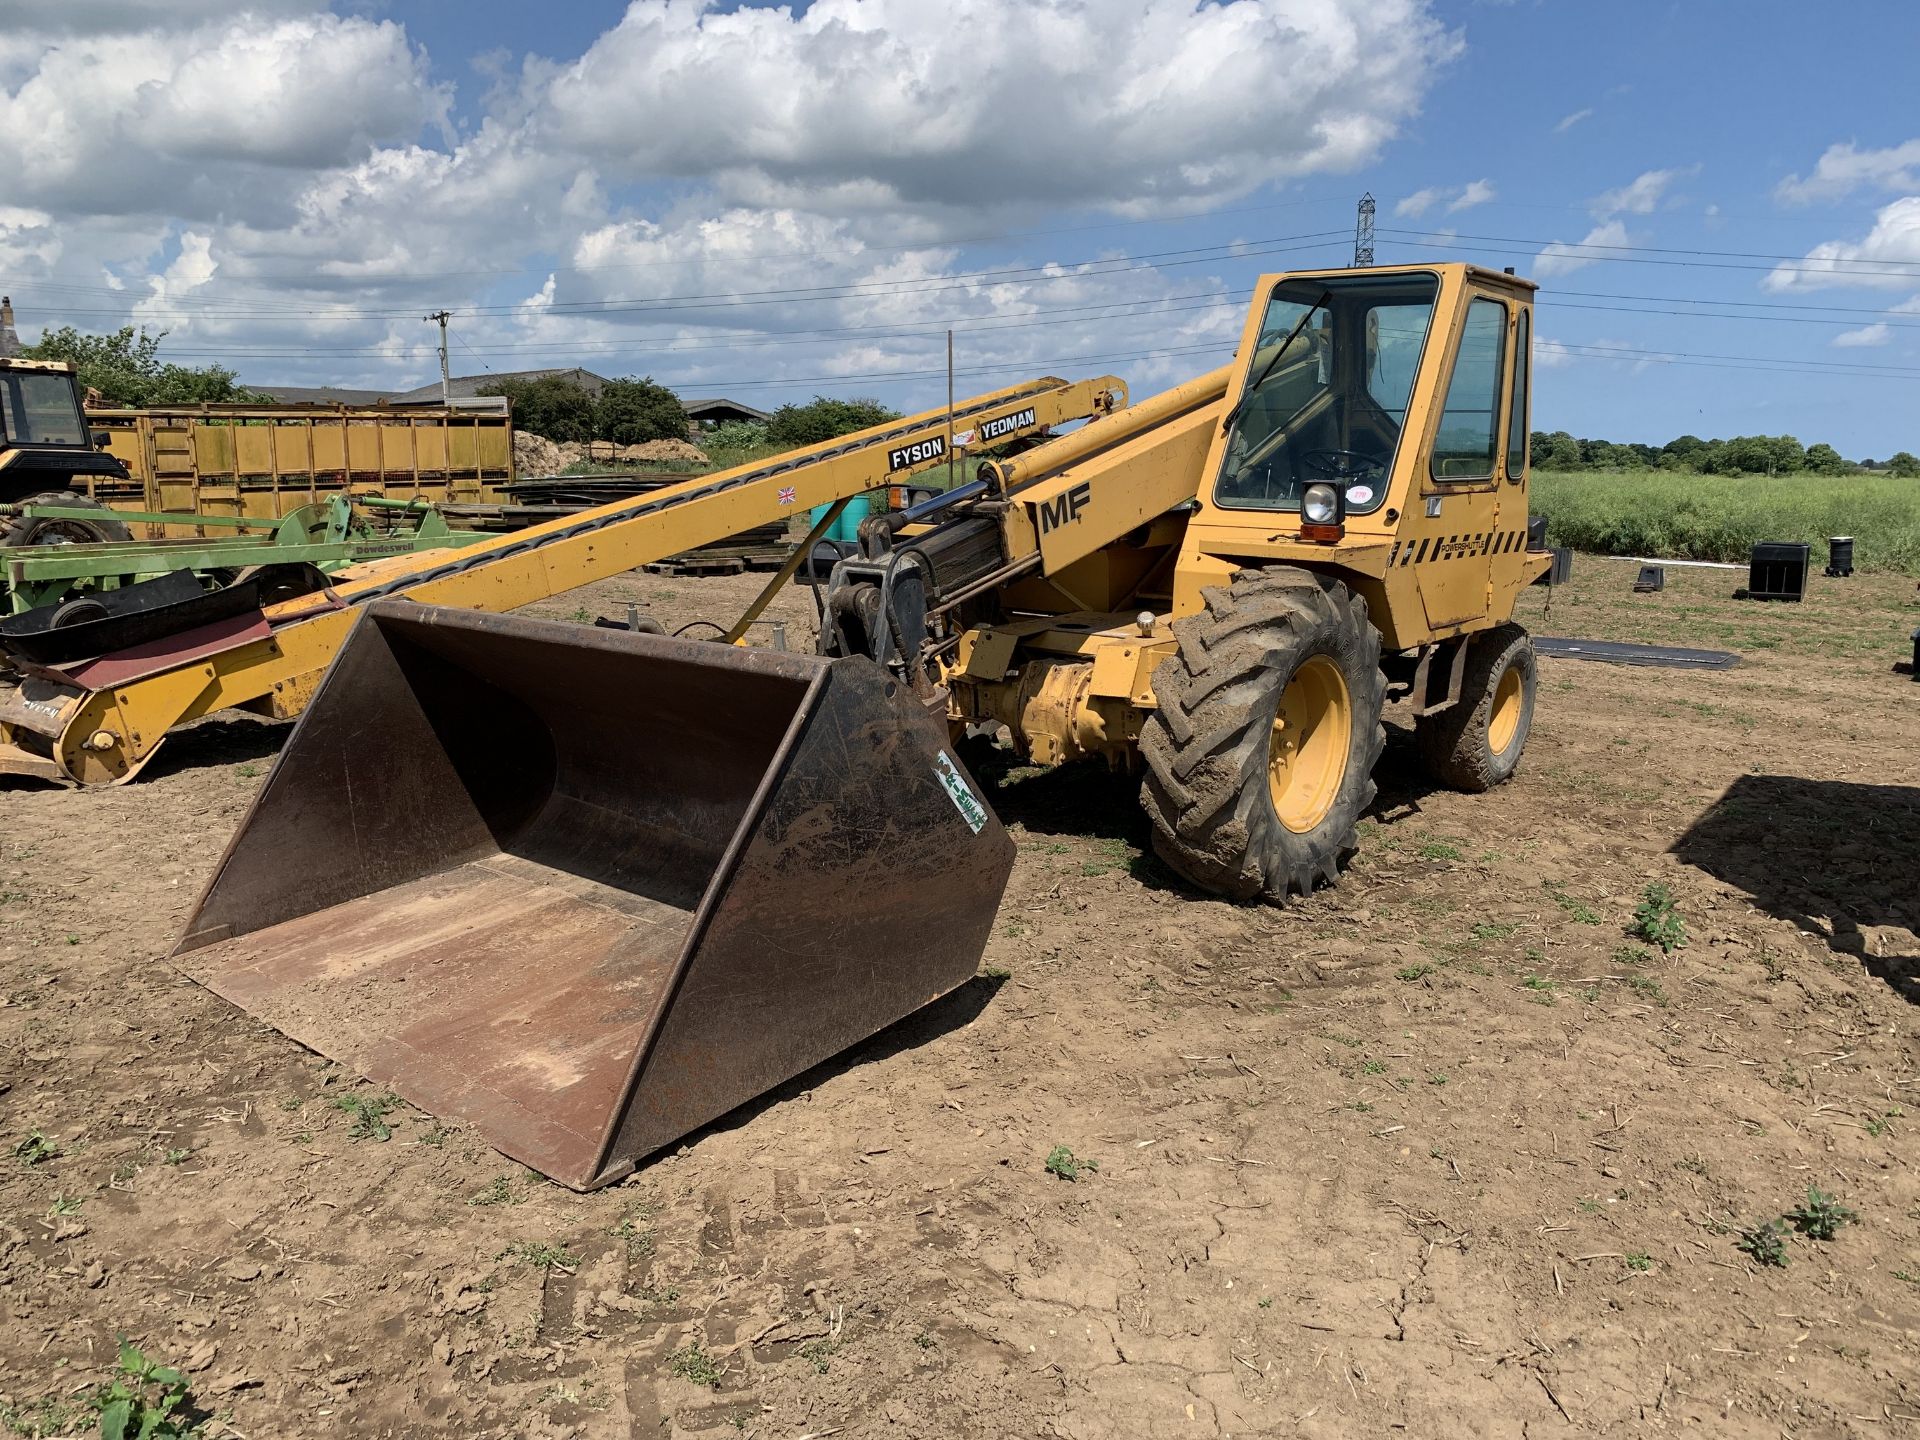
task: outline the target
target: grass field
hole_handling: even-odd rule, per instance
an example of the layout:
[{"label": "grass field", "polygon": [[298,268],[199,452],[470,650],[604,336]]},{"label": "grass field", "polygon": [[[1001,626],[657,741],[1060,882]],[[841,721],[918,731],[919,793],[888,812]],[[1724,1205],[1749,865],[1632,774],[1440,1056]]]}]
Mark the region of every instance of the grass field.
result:
[{"label": "grass field", "polygon": [[1752,543],[1765,540],[1811,542],[1816,567],[1826,563],[1827,536],[1848,534],[1856,538],[1857,569],[1920,573],[1920,481],[1882,476],[1713,476],[1666,472],[1535,472],[1532,477],[1534,513],[1548,515],[1550,542],[1587,552],[1730,561],[1746,560]]},{"label": "grass field", "polygon": [[[1549,516],[1550,542],[1590,553],[1744,562],[1756,541],[1810,541],[1814,566],[1827,564],[1827,536],[1850,535],[1856,538],[1855,566],[1861,570],[1920,574],[1920,480],[1878,476],[1712,476],[1663,471],[1534,471],[1532,512]],[[585,462],[568,468],[571,474],[638,468],[653,472],[707,473],[783,454],[782,446],[762,446],[709,453],[709,463],[648,462],[638,466]],[[961,476],[942,477],[936,469],[919,477],[929,482],[959,483]]]}]

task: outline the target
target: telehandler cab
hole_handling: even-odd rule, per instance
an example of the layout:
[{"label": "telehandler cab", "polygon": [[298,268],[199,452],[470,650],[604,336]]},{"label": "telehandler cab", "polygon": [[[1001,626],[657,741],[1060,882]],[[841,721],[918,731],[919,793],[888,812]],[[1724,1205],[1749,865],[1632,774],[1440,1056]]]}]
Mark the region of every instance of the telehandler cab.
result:
[{"label": "telehandler cab", "polygon": [[[1234,898],[1280,900],[1336,879],[1372,794],[1386,699],[1412,695],[1420,754],[1442,782],[1481,791],[1511,775],[1528,738],[1536,683],[1532,645],[1511,619],[1514,596],[1550,563],[1528,545],[1527,454],[1531,284],[1466,265],[1293,274],[1263,278],[1221,398],[1114,450],[1090,455],[1020,490],[998,515],[898,537],[904,554],[930,559],[938,623],[927,638],[956,721],[1004,723],[1015,746],[1040,764],[1094,755],[1140,768],[1159,855],[1196,886]],[[969,548],[965,526],[998,525],[1005,563],[995,586],[958,600],[946,555]],[[1044,446],[1015,463],[1029,473],[1046,463]]]}]

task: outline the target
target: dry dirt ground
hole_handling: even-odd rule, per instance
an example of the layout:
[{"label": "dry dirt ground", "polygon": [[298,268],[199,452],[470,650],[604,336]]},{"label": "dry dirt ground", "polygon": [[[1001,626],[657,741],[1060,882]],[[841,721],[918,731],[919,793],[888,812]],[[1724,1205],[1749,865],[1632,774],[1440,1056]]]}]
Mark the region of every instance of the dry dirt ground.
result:
[{"label": "dry dirt ground", "polygon": [[[0,1412],[17,1434],[61,1433],[111,1366],[117,1333],[184,1367],[215,1436],[1130,1437],[1749,1434],[1895,1436],[1920,1428],[1920,897],[1920,687],[1893,669],[1920,614],[1910,578],[1821,581],[1802,607],[1731,601],[1732,572],[1672,570],[1663,595],[1631,596],[1632,566],[1583,558],[1570,589],[1524,597],[1536,632],[1728,646],[1747,663],[1719,674],[1545,660],[1532,748],[1515,782],[1484,798],[1430,791],[1397,727],[1358,864],[1338,889],[1287,910],[1240,908],[1184,893],[1148,855],[1132,782],[1096,771],[983,770],[1020,851],[980,979],[599,1193],[576,1196],[508,1163],[466,1131],[399,1105],[179,977],[163,957],[276,748],[275,728],[219,718],[177,738],[145,780],[119,791],[0,790]],[[737,607],[756,581],[623,578],[541,608],[565,620],[641,602],[673,623]],[[1827,1242],[1787,1231],[1779,1269],[1740,1250],[1740,1232],[1801,1205],[1813,1185],[1858,1213]],[[1668,953],[1628,935],[1647,884],[1671,886],[1687,942]],[[778,607],[804,645],[806,602],[790,593]],[[1047,1169],[1057,1146],[1084,1167],[1073,1181]]]}]

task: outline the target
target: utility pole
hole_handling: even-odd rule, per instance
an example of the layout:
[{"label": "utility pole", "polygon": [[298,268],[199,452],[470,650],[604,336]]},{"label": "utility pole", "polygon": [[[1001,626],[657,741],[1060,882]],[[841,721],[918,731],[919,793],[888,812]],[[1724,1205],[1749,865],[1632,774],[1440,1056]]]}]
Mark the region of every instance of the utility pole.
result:
[{"label": "utility pole", "polygon": [[955,482],[954,459],[954,353],[952,329],[947,329],[946,336],[947,399],[947,484],[950,489]]},{"label": "utility pole", "polygon": [[1374,198],[1369,191],[1359,200],[1356,224],[1353,265],[1356,269],[1374,265],[1374,223],[1376,206]]},{"label": "utility pole", "polygon": [[450,311],[442,309],[423,317],[424,321],[428,323],[438,322],[440,332],[438,348],[441,376],[441,393],[443,406],[450,404],[450,379],[448,345],[448,322],[450,318]]}]

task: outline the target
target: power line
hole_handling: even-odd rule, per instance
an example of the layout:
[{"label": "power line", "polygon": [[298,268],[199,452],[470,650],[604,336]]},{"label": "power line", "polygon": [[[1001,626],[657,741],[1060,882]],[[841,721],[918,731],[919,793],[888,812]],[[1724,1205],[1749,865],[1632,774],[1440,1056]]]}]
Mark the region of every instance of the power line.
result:
[{"label": "power line", "polygon": [[[989,316],[799,330],[703,332],[698,338],[687,336],[664,337],[650,344],[620,339],[589,341],[470,343],[455,337],[469,354],[566,353],[650,354],[715,349],[824,344],[847,337],[874,340],[922,338],[949,328],[970,334],[1209,311],[1244,306],[1251,292],[1243,291],[1195,292],[1140,301],[1114,301],[1085,306],[1049,307],[1007,316]],[[1920,328],[1920,311],[1908,320],[1901,311],[1881,308],[1776,304],[1542,289],[1540,302],[1544,311],[1581,310],[1605,313],[1669,315],[1689,319],[1721,319],[1856,327],[1866,317],[1892,328]],[[399,350],[383,345],[329,346],[279,346],[169,347],[178,356],[226,356],[234,358],[300,358],[319,355],[396,357],[432,353],[414,348]],[[1842,317],[1830,319],[1796,315],[1715,313],[1677,307],[1697,305],[1814,311]],[[1559,298],[1564,295],[1667,302],[1663,305],[1592,305]],[[1030,318],[1049,315],[1078,316],[1077,320]],[[1199,304],[1174,304],[1197,299]]]},{"label": "power line", "polygon": [[[1846,378],[1920,379],[1920,366],[1891,366],[1795,359],[1774,361],[1752,356],[1726,356],[1693,352],[1675,352],[1606,345],[1565,342],[1544,342],[1559,352],[1577,354],[1585,358],[1656,361],[1663,363],[1704,365],[1708,368],[1725,368],[1757,371],[1761,373],[1818,375]],[[1536,353],[1536,367],[1541,363]]]},{"label": "power line", "polygon": [[[1575,302],[1560,302],[1551,306],[1555,310],[1581,310],[1608,313],[1669,315],[1692,319],[1735,320],[1856,327],[1860,325],[1860,316],[1842,319],[1822,319],[1817,317],[1723,313],[1703,313],[1677,309],[1618,305],[1598,305]],[[1897,320],[1882,320],[1877,322],[1887,328],[1920,328],[1920,323]]]},{"label": "power line", "polygon": [[[1111,275],[1298,252],[1344,236],[1345,231],[1331,230],[1125,256],[1049,262],[1040,265],[823,286],[724,291],[634,299],[469,305],[451,311],[458,318],[529,313],[537,315],[592,315],[678,312],[769,304],[790,304],[940,293],[956,289],[1039,284],[1103,278]],[[149,318],[204,319],[315,316],[337,320],[402,318],[414,314],[416,306],[359,310],[334,307],[262,310],[239,307],[176,312],[149,312]],[[94,310],[55,306],[52,312],[65,315],[124,314],[124,310]]]},{"label": "power line", "polygon": [[[1244,306],[1251,291],[1193,292],[1143,301],[1113,301],[1084,306],[1050,307],[1008,316],[980,316],[885,324],[778,331],[728,331],[666,337],[650,342],[627,340],[471,343],[456,335],[460,347],[479,360],[486,354],[668,355],[708,350],[823,345],[846,339],[882,340],[927,338],[949,328],[961,333],[979,334],[1213,311]],[[1541,302],[1544,311],[1583,310],[1606,313],[1670,315],[1690,319],[1727,319],[1787,323],[1856,326],[1862,317],[1879,317],[1892,328],[1920,328],[1920,316],[1906,321],[1893,311],[1855,307],[1776,305],[1766,302],[1687,300],[1680,297],[1615,295],[1608,292],[1542,290]],[[414,346],[399,350],[388,345],[306,346],[269,346],[169,347],[177,357],[210,356],[238,359],[307,358],[323,355],[407,359],[434,353]],[[1847,318],[1832,319],[1774,314],[1720,314],[1670,307],[1675,304],[1755,307],[1830,312]],[[1562,295],[1590,295],[1605,299],[1664,301],[1668,306],[1590,305],[1558,298]]]},{"label": "power line", "polygon": [[[483,353],[671,353],[696,350],[827,344],[843,339],[876,340],[931,338],[950,328],[959,333],[982,334],[1111,320],[1139,319],[1231,308],[1243,308],[1251,292],[1198,292],[1143,301],[1115,301],[1086,306],[1054,307],[1011,315],[964,318],[802,330],[702,332],[698,338],[671,335],[651,344],[644,340],[626,340],[480,343],[477,347],[455,334],[456,343],[477,357]],[[277,345],[272,347],[169,347],[167,353],[178,356],[226,356],[236,358],[289,358],[322,355],[385,357],[433,353],[415,346],[400,351],[388,345],[315,347]],[[1132,314],[1093,315],[1090,311],[1133,310]],[[1184,300],[1200,300],[1200,304],[1172,304]],[[1032,319],[1039,314],[1063,318]]]},{"label": "power line", "polygon": [[[1346,202],[1346,196],[1320,196],[1223,209],[1192,211],[1071,226],[1002,231],[986,234],[887,244],[864,244],[856,248],[752,252],[726,256],[729,263],[795,259],[852,258],[868,255],[996,244],[1018,239],[1113,230]],[[692,255],[669,259],[565,265],[527,265],[478,269],[395,272],[362,278],[313,270],[281,274],[252,274],[227,282],[215,277],[202,288],[233,283],[310,283],[318,273],[328,279],[372,288],[404,281],[425,281],[439,284],[452,279],[541,274],[597,273],[615,270],[649,269],[700,264],[704,256]],[[111,295],[126,293],[112,286],[83,286],[42,281],[41,287]]]},{"label": "power line", "polygon": [[[1224,355],[1232,350],[1230,342],[1138,351],[1088,354],[959,367],[953,373],[968,376],[1013,372],[1029,374],[1089,365],[1180,357],[1199,354]],[[686,379],[656,378],[657,382],[672,388],[690,384],[718,389],[785,388],[825,384],[833,385],[942,378],[948,373],[944,365],[924,369],[883,371],[772,379],[719,379],[703,376]]]},{"label": "power line", "polygon": [[[1707,258],[1660,258],[1669,255],[1707,257],[1719,255],[1740,256],[1744,252],[1720,252],[1701,250],[1672,250],[1654,247],[1591,245],[1579,242],[1443,234],[1439,232],[1382,230],[1401,244],[1422,248],[1508,255],[1534,255],[1551,248],[1557,258],[1595,263],[1608,262],[1817,275],[1841,280],[1887,278],[1920,283],[1920,261],[1860,261],[1833,259],[1811,264],[1786,262],[1805,261],[1810,257],[1778,257],[1780,264],[1757,265]],[[1837,270],[1829,267],[1842,264],[1904,265],[1915,268],[1899,270]],[[1609,251],[1618,253],[1581,254],[1583,250]],[[1435,236],[1433,240],[1417,239],[1412,236]]]},{"label": "power line", "polygon": [[1884,306],[1845,306],[1754,300],[1727,300],[1673,296],[1625,294],[1612,292],[1589,292],[1542,285],[1542,292],[1555,296],[1570,295],[1579,297],[1684,304],[1841,313],[1853,315],[1884,315],[1901,313],[1897,307],[1891,310]]},{"label": "power line", "polygon": [[[1324,231],[1159,252],[881,281],[618,300],[478,306],[461,314],[509,316],[532,310],[540,317],[646,314],[881,299],[1080,280],[1193,264],[1208,264],[1322,247],[1344,232]],[[776,331],[695,332],[641,345],[619,339],[571,342],[458,343],[485,367],[484,355],[583,353],[666,356],[704,351],[927,338],[945,327],[978,334],[1212,311],[1245,304],[1248,290],[1211,290],[1137,300],[1114,300],[1001,315]],[[1920,328],[1920,322],[1892,318],[1899,312],[1851,307],[1545,289],[1542,308],[1812,324],[1855,324],[1861,315],[1898,328]],[[1557,350],[1584,358],[1643,361],[1773,373],[1907,379],[1920,378],[1920,367],[1564,343]],[[207,354],[250,359],[358,355],[400,359],[423,351],[385,346],[176,347],[175,355]],[[981,375],[1059,365],[1167,358],[1229,349],[1226,342],[972,366],[962,373]],[[1742,265],[1715,266],[1709,256],[1738,260],[1785,259],[1754,252],[1689,250],[1624,245],[1568,247],[1622,252],[1593,258],[1716,268],[1762,268]],[[901,370],[772,379],[698,379],[697,385],[745,389],[934,379],[945,370]],[[403,312],[281,309],[255,310],[204,310],[185,319],[284,318],[318,314],[330,319],[387,318]],[[1536,246],[1556,243],[1503,237],[1447,236],[1446,249],[1472,249],[1464,241]],[[1645,302],[1641,304],[1581,304],[1581,300]],[[1388,230],[1384,234],[1407,236],[1439,232]],[[1849,271],[1847,276],[1889,272]],[[1822,319],[1823,313],[1855,318]]]},{"label": "power line", "polygon": [[455,331],[453,337],[454,341],[469,353],[473,355],[475,360],[485,372],[492,373],[492,367]]}]

